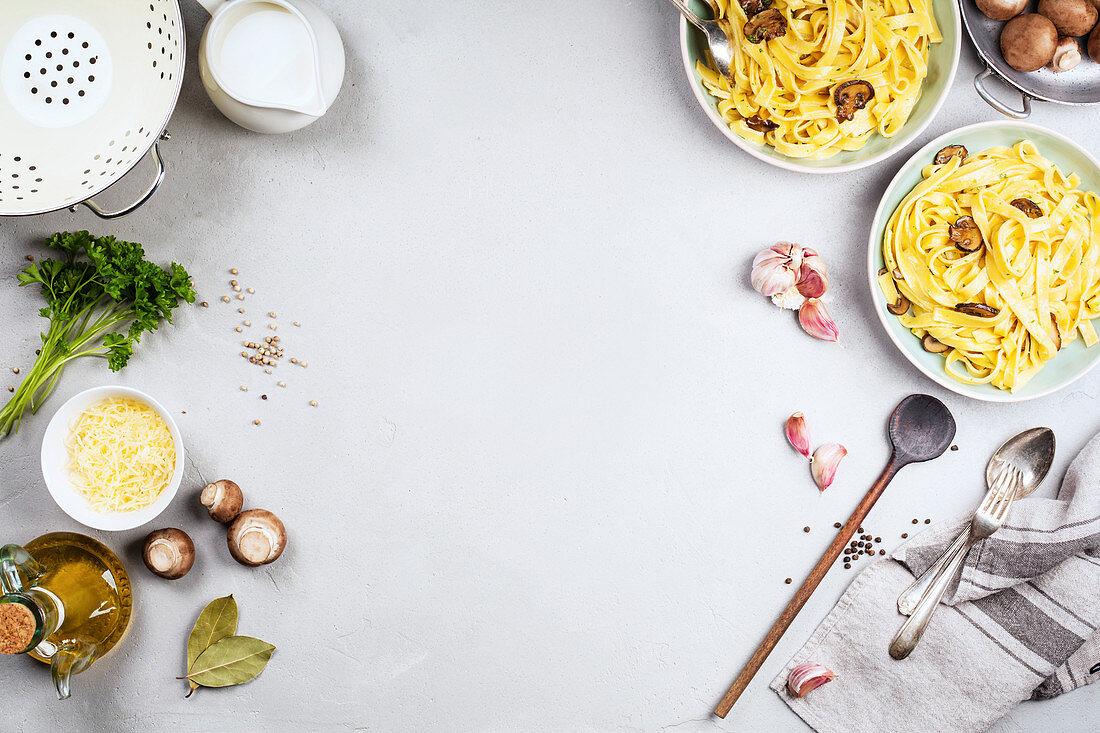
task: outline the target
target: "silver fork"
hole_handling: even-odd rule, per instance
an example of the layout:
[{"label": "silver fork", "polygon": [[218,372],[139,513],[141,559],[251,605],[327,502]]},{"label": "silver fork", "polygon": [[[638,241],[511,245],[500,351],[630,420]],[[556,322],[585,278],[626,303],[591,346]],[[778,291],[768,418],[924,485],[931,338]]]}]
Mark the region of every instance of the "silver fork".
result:
[{"label": "silver fork", "polygon": [[907,616],[911,615],[936,579],[942,575],[952,557],[962,551],[968,537],[971,526],[968,522],[949,547],[940,556],[935,563],[931,566],[898,597],[897,604],[899,612]]},{"label": "silver fork", "polygon": [[1001,528],[1022,481],[1021,471],[1015,466],[1007,465],[974,514],[963,550],[952,557],[945,569],[935,580],[918,604],[916,608],[899,630],[889,647],[890,656],[899,660],[906,658],[916,646],[927,627],[947,588],[959,572],[970,549],[979,541],[989,537]]},{"label": "silver fork", "polygon": [[[684,18],[702,31],[707,38],[709,48],[717,69],[723,76],[730,77],[730,66],[733,54],[728,33],[719,21],[700,18],[688,5],[687,0],[670,0],[680,11]],[[708,4],[714,9],[713,3],[708,0]]]}]

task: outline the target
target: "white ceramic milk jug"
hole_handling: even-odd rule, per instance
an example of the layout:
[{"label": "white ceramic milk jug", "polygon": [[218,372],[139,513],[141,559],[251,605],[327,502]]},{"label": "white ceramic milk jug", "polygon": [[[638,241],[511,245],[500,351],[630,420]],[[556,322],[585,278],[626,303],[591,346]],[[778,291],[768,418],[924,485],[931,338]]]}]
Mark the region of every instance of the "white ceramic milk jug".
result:
[{"label": "white ceramic milk jug", "polygon": [[307,0],[199,0],[212,16],[202,36],[199,52],[200,77],[210,98],[224,115],[242,127],[262,133],[284,133],[304,127],[322,116],[334,101],[342,84],[345,66],[344,48],[335,25],[320,9]]}]

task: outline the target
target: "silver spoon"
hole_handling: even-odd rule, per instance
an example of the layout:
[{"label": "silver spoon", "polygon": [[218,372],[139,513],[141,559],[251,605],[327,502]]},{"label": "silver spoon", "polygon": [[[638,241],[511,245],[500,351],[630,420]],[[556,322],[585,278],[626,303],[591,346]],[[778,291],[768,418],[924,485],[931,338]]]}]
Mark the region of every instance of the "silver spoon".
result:
[{"label": "silver spoon", "polygon": [[732,61],[732,50],[729,37],[719,21],[704,19],[700,17],[688,7],[686,0],[670,0],[680,11],[684,18],[697,27],[707,37],[708,45],[716,67],[723,76],[730,77],[730,65]]},{"label": "silver spoon", "polygon": [[[988,489],[993,487],[1005,464],[1017,467],[1021,473],[1021,486],[1015,498],[1021,498],[1035,491],[1043,482],[1052,464],[1056,446],[1054,434],[1049,428],[1037,427],[1018,433],[1000,446],[991,457],[986,467],[986,480]],[[898,597],[898,611],[906,616],[911,615],[921,600],[955,555],[963,549],[970,531],[969,523],[938,560]]]}]

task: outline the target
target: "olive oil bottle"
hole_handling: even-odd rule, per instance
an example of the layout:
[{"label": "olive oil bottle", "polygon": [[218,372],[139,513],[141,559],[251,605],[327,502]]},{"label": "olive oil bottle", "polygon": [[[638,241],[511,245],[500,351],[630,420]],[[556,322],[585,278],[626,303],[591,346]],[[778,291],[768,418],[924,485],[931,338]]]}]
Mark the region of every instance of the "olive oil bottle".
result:
[{"label": "olive oil bottle", "polygon": [[128,574],[115,554],[97,540],[75,533],[51,533],[33,540],[24,547],[9,545],[0,548],[0,581],[4,594],[0,599],[0,651],[11,654],[24,652],[36,659],[51,665],[59,699],[68,697],[70,676],[81,671],[116,645],[128,628],[132,610],[132,594]]}]

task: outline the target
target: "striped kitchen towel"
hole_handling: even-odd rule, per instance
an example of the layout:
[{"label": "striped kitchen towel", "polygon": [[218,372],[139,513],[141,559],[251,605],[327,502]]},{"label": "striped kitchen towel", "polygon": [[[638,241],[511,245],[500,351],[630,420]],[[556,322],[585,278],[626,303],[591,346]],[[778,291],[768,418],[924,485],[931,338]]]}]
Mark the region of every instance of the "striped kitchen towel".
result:
[{"label": "striped kitchen towel", "polygon": [[[905,618],[897,612],[896,598],[917,574],[928,568],[968,521],[968,516],[935,527],[904,545],[892,558],[876,562],[854,581],[831,613],[770,686],[817,731],[840,733],[861,726],[886,731],[983,731],[1022,700],[1052,697],[1100,679],[1100,439],[1097,435],[1074,460],[1055,499],[1029,497],[1016,502],[1003,529],[971,550],[960,579],[949,591],[916,650],[906,660],[893,660],[887,653],[888,645]],[[798,700],[785,687],[790,668],[807,661],[823,664],[838,675],[835,680]]]}]

